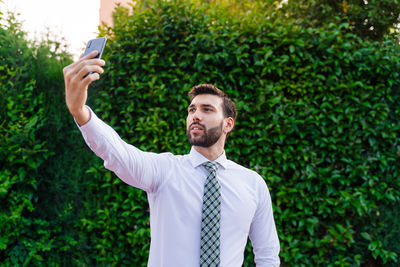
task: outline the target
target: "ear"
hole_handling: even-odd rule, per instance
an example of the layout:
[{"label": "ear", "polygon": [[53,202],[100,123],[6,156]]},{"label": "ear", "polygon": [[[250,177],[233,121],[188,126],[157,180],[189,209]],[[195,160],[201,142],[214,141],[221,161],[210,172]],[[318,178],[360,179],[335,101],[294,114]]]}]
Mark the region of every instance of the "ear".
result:
[{"label": "ear", "polygon": [[225,133],[229,133],[234,127],[235,122],[234,121],[232,117],[229,117],[224,119],[224,125],[223,130]]}]

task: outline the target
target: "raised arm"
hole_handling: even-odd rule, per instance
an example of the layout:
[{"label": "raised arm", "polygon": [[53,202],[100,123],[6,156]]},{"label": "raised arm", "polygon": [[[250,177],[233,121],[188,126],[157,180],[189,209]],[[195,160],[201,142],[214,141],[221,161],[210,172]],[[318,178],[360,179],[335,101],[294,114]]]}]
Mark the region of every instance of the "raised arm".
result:
[{"label": "raised arm", "polygon": [[104,166],[115,173],[120,179],[130,185],[144,190],[150,193],[155,191],[164,181],[163,171],[170,165],[169,161],[171,157],[166,154],[159,154],[144,152],[131,145],[127,144],[112,128],[98,118],[85,104],[87,100],[88,92],[88,86],[94,81],[99,79],[100,75],[103,71],[102,67],[105,63],[103,60],[94,58],[98,53],[94,51],[63,69],[65,83],[66,103],[70,113],[71,113],[80,127],[79,128],[87,144],[95,154],[104,160]]},{"label": "raised arm", "polygon": [[65,67],[63,70],[65,85],[66,104],[71,114],[79,125],[83,125],[90,120],[90,112],[85,106],[87,99],[87,94],[88,86],[94,81],[100,78],[100,74],[104,72],[103,67],[105,64],[104,60],[93,58],[97,55],[98,51],[93,51],[93,52],[84,57],[82,57],[77,61]]}]

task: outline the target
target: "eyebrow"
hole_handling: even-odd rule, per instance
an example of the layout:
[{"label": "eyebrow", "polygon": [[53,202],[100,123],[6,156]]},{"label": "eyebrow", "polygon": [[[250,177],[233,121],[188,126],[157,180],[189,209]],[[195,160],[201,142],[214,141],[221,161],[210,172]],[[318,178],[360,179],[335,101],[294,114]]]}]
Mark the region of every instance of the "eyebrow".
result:
[{"label": "eyebrow", "polygon": [[[200,104],[201,107],[210,107],[214,109],[216,109],[213,105],[209,104]],[[195,104],[191,104],[191,106],[190,104],[188,108],[195,107],[196,105]]]}]

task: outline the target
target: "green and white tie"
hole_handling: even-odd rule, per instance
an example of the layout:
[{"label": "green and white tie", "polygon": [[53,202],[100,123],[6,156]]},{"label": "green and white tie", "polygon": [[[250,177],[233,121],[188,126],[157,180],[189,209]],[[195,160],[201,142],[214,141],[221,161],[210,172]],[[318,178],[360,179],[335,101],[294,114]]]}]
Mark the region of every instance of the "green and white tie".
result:
[{"label": "green and white tie", "polygon": [[202,214],[202,227],[201,232],[200,255],[200,267],[206,267],[204,266],[212,267],[220,265],[220,233],[221,201],[220,185],[216,176],[216,172],[218,167],[217,163],[208,161],[203,164],[209,173],[204,186],[204,190]]}]

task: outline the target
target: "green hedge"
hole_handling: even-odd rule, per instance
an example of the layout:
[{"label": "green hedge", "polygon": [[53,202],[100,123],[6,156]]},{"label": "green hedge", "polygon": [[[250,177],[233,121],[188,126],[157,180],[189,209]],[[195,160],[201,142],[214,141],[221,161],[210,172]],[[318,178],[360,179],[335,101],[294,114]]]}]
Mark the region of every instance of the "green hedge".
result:
[{"label": "green hedge", "polygon": [[[47,230],[49,223],[39,218],[34,219],[27,215],[35,209],[36,190],[38,185],[39,176],[38,169],[52,154],[45,148],[46,142],[36,138],[37,131],[42,128],[45,120],[44,110],[41,106],[43,102],[43,93],[36,98],[33,94],[35,83],[28,83],[16,93],[10,93],[4,96],[5,107],[0,122],[0,163],[2,167],[0,173],[0,201],[1,205],[0,216],[0,254],[2,259],[2,264],[11,265],[25,264],[30,263],[32,259],[41,259],[40,253],[47,250],[52,232]],[[5,73],[0,76],[0,88],[3,93],[9,91],[13,86],[12,80],[16,78],[18,70],[10,69],[0,66],[0,72]]]},{"label": "green hedge", "polygon": [[0,14],[0,183],[0,266],[27,266],[47,265],[65,262],[72,262],[79,255],[77,245],[80,238],[75,226],[81,204],[78,193],[85,177],[79,165],[85,163],[69,152],[70,147],[77,145],[82,146],[80,157],[90,155],[76,130],[73,122],[65,107],[63,88],[62,67],[71,62],[70,56],[66,53],[64,45],[59,41],[52,41],[51,32],[43,41],[28,41],[25,34],[21,29],[21,25],[13,14]]},{"label": "green hedge", "polygon": [[[233,97],[239,109],[237,126],[227,142],[226,151],[229,158],[259,172],[265,179],[271,191],[275,219],[281,243],[282,266],[396,266],[400,259],[400,223],[399,210],[400,202],[399,87],[400,53],[396,41],[366,42],[348,33],[349,25],[333,26],[317,29],[302,28],[287,22],[284,18],[259,8],[242,11],[228,6],[187,1],[147,1],[134,7],[132,16],[121,7],[116,11],[114,28],[101,28],[100,34],[109,38],[104,56],[106,60],[105,73],[89,90],[89,105],[127,141],[146,151],[188,153],[190,148],[185,136],[185,120],[188,101],[187,93],[193,85],[206,82],[215,84]],[[69,62],[67,54],[53,49],[61,44],[53,43],[28,45],[20,35],[18,45],[25,59],[16,64],[15,58],[7,56],[7,46],[0,46],[1,129],[0,169],[0,251],[1,265],[29,265],[130,266],[146,266],[150,239],[148,205],[145,193],[126,185],[103,167],[102,162],[89,151],[65,108],[61,68]],[[11,39],[20,30],[2,27],[2,41]],[[254,266],[250,243],[246,250],[245,266]]]}]

